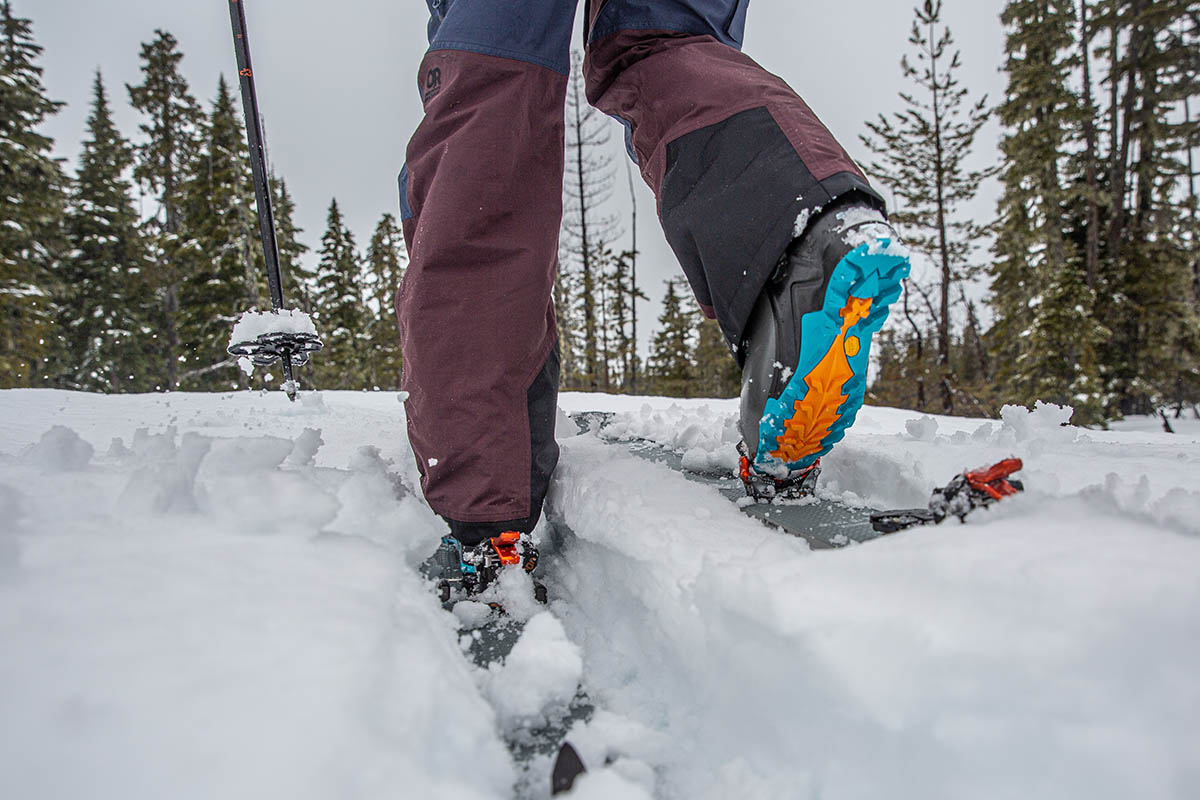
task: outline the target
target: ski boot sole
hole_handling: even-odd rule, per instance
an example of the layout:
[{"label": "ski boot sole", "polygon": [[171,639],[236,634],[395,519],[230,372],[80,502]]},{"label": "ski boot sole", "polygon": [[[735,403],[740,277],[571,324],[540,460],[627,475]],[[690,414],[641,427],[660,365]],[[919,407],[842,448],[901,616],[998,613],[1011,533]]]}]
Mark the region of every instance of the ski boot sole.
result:
[{"label": "ski boot sole", "polygon": [[880,238],[873,243],[863,244],[843,257],[831,274],[822,307],[801,317],[800,357],[794,373],[778,398],[768,400],[761,419],[759,440],[754,466],[759,472],[781,478],[810,467],[844,437],[846,429],[853,424],[864,400],[872,337],[887,320],[890,305],[899,298],[911,268],[907,250],[889,238]]}]

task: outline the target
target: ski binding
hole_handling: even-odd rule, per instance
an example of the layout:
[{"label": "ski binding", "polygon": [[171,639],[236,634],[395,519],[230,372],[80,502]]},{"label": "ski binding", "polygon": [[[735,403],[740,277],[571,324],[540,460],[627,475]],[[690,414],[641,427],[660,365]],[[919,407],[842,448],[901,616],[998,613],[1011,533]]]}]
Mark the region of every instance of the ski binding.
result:
[{"label": "ski binding", "polygon": [[759,502],[771,502],[777,499],[799,499],[814,496],[821,469],[819,459],[805,469],[785,479],[777,479],[757,472],[752,467],[748,449],[744,442],[739,442],[738,451],[740,456],[738,473],[748,496]]},{"label": "ski binding", "polygon": [[1024,491],[1023,482],[1010,477],[1024,467],[1020,458],[1008,458],[989,467],[966,471],[957,476],[946,486],[934,490],[927,508],[895,510],[871,514],[871,522],[875,530],[884,534],[895,532],[919,525],[940,524],[950,517],[957,517],[962,523],[974,509],[988,507],[1003,499]]},{"label": "ski binding", "polygon": [[[453,596],[473,597],[483,592],[496,581],[502,569],[512,566],[520,567],[527,573],[532,573],[538,565],[538,552],[528,537],[516,532],[505,532],[474,547],[465,547],[452,536],[443,537],[439,548],[432,558],[431,573],[440,576],[438,592],[441,602],[448,604]],[[534,580],[534,595],[537,602],[545,603],[548,599],[546,586]],[[501,609],[498,604],[492,604],[494,608]]]}]

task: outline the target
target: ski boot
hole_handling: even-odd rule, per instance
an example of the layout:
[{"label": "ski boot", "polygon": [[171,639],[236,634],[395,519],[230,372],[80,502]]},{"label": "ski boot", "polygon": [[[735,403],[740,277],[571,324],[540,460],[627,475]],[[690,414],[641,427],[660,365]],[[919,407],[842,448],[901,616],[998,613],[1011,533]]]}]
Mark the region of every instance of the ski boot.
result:
[{"label": "ski boot", "polygon": [[[471,597],[484,592],[498,577],[503,567],[518,566],[528,573],[535,571],[538,561],[538,552],[527,536],[516,532],[506,532],[471,547],[465,547],[452,536],[443,537],[440,547],[432,558],[430,573],[439,576],[438,591],[440,600],[447,604],[456,595]],[[537,602],[546,603],[548,598],[546,586],[534,580],[534,595]],[[496,609],[500,604],[490,603]]]},{"label": "ski boot", "polygon": [[863,404],[872,337],[882,326],[910,271],[908,254],[880,212],[856,199],[827,209],[789,246],[751,314],[741,348],[744,359],[740,414],[746,487],[751,496],[763,491],[810,492],[818,462],[845,434]]}]

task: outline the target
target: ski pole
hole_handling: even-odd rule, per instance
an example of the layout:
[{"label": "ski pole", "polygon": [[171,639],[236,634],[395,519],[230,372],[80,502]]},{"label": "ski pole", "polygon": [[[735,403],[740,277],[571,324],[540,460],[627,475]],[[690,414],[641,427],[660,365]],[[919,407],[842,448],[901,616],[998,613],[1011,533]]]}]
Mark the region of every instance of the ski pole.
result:
[{"label": "ski pole", "polygon": [[[255,193],[272,310],[279,313],[284,307],[281,274],[272,203],[269,190],[264,139],[249,46],[243,0],[229,0],[230,12],[248,140]],[[228,350],[235,355],[253,356],[256,364],[272,364],[277,357],[281,362],[284,375],[284,388],[290,400],[295,400],[296,388],[292,367],[307,362],[309,352],[321,349],[321,343],[315,334],[284,332],[261,334],[256,341],[232,344]]]}]

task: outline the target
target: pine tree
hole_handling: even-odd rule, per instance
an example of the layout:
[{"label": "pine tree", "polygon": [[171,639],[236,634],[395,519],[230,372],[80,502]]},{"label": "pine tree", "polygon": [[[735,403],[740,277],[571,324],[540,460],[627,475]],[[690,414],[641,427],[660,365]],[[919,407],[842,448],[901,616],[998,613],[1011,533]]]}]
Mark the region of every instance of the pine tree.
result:
[{"label": "pine tree", "polygon": [[578,272],[578,292],[574,295],[580,309],[578,331],[581,353],[580,387],[594,391],[601,389],[605,364],[600,341],[602,334],[600,317],[604,312],[603,304],[596,304],[602,289],[603,255],[617,234],[618,221],[615,216],[602,214],[600,208],[611,196],[615,180],[611,157],[606,151],[610,136],[608,120],[587,103],[582,69],[582,55],[574,51],[566,107],[567,111],[565,201],[562,227],[564,248],[568,259],[560,264],[560,269]]},{"label": "pine tree", "polygon": [[1027,338],[1028,344],[1021,358],[1023,368],[1024,402],[1031,405],[1037,400],[1075,407],[1073,421],[1077,424],[1092,424],[1104,421],[1103,392],[1099,380],[1096,344],[1105,332],[1087,311],[1093,306],[1094,295],[1087,287],[1083,265],[1076,259],[1050,276],[1034,310],[1034,319]]},{"label": "pine tree", "polygon": [[315,312],[325,345],[318,360],[314,359],[314,375],[324,389],[362,389],[369,382],[365,339],[368,320],[361,281],[361,264],[352,233],[345,225],[335,198],[330,207],[326,230],[323,236],[317,273],[317,292],[315,296]]},{"label": "pine tree", "polygon": [[384,213],[374,232],[366,254],[365,273],[370,320],[366,330],[366,344],[368,355],[369,381],[372,387],[397,391],[400,387],[402,363],[400,341],[394,301],[408,261],[403,235],[394,216]]},{"label": "pine tree", "polygon": [[1101,422],[1103,396],[1096,348],[1107,333],[1094,319],[1095,292],[1087,286],[1087,246],[1079,247],[1072,233],[1074,209],[1094,198],[1094,187],[1070,174],[1079,166],[1070,154],[1084,136],[1092,111],[1070,87],[1070,74],[1080,62],[1074,48],[1077,17],[1074,0],[1010,0],[1001,18],[1008,27],[1008,89],[998,112],[1007,129],[1001,147],[1006,157],[992,287],[996,317],[993,339],[1004,397],[1031,406],[1037,399],[1076,406],[1076,422]]},{"label": "pine tree", "polygon": [[[272,173],[269,183],[272,191],[277,247],[281,270],[282,286],[287,306],[312,312],[312,296],[315,285],[315,276],[304,266],[303,257],[311,248],[301,242],[299,237],[303,230],[298,228],[294,220],[295,204],[284,181]],[[260,291],[265,292],[266,288],[260,285]]]},{"label": "pine tree", "polygon": [[0,388],[47,384],[46,366],[57,337],[50,296],[58,289],[53,271],[60,246],[61,226],[65,205],[65,179],[57,162],[51,155],[53,140],[38,131],[42,123],[63,105],[47,98],[37,61],[43,49],[34,42],[30,20],[14,16],[10,0],[0,0]]},{"label": "pine tree", "polygon": [[1195,303],[1190,300],[1193,280],[1188,231],[1194,224],[1187,208],[1186,159],[1197,140],[1196,124],[1181,113],[1184,103],[1200,94],[1197,78],[1197,23],[1193,4],[1182,0],[1102,0],[1095,4],[1095,30],[1106,39],[1108,102],[1106,171],[1110,200],[1100,269],[1102,284],[1100,314],[1113,335],[1102,351],[1104,375],[1111,398],[1110,414],[1153,413],[1159,406],[1181,402],[1200,367],[1200,324]]},{"label": "pine tree", "polygon": [[725,398],[737,396],[741,389],[741,376],[736,362],[730,355],[728,343],[716,320],[704,317],[697,307],[693,315],[699,322],[693,359],[695,366],[694,395],[704,397]]},{"label": "pine tree", "polygon": [[177,40],[169,33],[157,29],[154,41],[143,44],[141,51],[143,82],[138,86],[126,85],[132,106],[146,117],[139,127],[144,139],[135,149],[135,179],[155,200],[157,208],[147,227],[154,264],[152,278],[159,303],[157,327],[161,334],[158,340],[162,368],[160,381],[164,388],[173,389],[178,385],[179,363],[183,356],[177,324],[180,285],[183,275],[178,263],[179,238],[183,226],[182,195],[189,167],[199,151],[202,113],[180,71],[181,54],[177,48]]},{"label": "pine tree", "polygon": [[667,289],[663,301],[663,311],[659,318],[659,328],[653,339],[648,367],[651,392],[665,396],[685,397],[690,396],[696,370],[692,361],[694,322],[694,315],[685,310],[682,296],[678,289],[679,279],[667,280]]},{"label": "pine tree", "polygon": [[565,267],[566,261],[560,252],[559,267],[556,273],[553,291],[553,299],[559,340],[560,360],[560,382],[563,388],[576,389],[584,388],[584,382],[581,373],[581,351],[576,316],[577,305],[574,300],[578,293],[577,276]]},{"label": "pine tree", "polygon": [[185,356],[181,363],[180,384],[183,388],[217,390],[235,388],[246,380],[226,351],[230,332],[240,313],[248,308],[269,307],[269,301],[260,291],[260,282],[265,271],[255,209],[246,138],[229,85],[222,76],[209,118],[203,149],[192,168],[185,187],[182,208],[184,219],[178,252],[186,271],[179,288],[180,307],[178,328]]},{"label": "pine tree", "polygon": [[938,354],[943,411],[953,411],[953,390],[949,367],[951,359],[950,301],[956,284],[973,276],[971,263],[973,246],[983,233],[977,224],[956,218],[957,209],[972,199],[991,170],[969,171],[965,165],[977,134],[990,116],[986,97],[966,106],[969,91],[958,83],[957,73],[961,66],[960,52],[952,49],[955,40],[941,18],[942,0],[926,0],[916,10],[909,42],[914,47],[919,67],[913,65],[906,54],[901,61],[905,77],[914,82],[923,94],[900,93],[907,110],[866,123],[873,136],[861,136],[863,143],[881,159],[869,168],[902,203],[892,220],[903,229],[906,244],[932,257],[939,271],[939,305],[936,313]]},{"label": "pine tree", "polygon": [[632,312],[636,299],[646,299],[643,293],[634,285],[632,270],[636,255],[630,251],[614,254],[606,250],[602,260],[608,267],[603,277],[607,333],[605,337],[608,362],[605,372],[613,378],[611,388],[631,393],[633,385],[633,378],[640,369],[634,335]]},{"label": "pine tree", "polygon": [[637,301],[648,299],[637,283],[637,261],[640,252],[637,245],[638,213],[637,196],[631,163],[633,158],[625,159],[626,174],[629,191],[631,214],[630,228],[631,244],[628,251],[629,259],[629,276],[628,280],[630,308],[630,324],[631,328],[630,345],[632,351],[629,374],[627,380],[627,391],[631,394],[639,394],[639,377],[642,370],[639,352]]},{"label": "pine tree", "polygon": [[132,149],[114,125],[102,76],[97,72],[94,83],[92,112],[88,120],[88,137],[84,142],[66,226],[70,253],[64,260],[64,285],[59,305],[60,321],[68,347],[61,384],[76,389],[105,392],[142,391],[155,388],[151,377],[159,371],[159,365],[148,361],[152,355],[153,296],[147,273],[147,254],[132,197],[133,187],[127,173],[133,163]]}]

